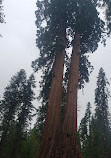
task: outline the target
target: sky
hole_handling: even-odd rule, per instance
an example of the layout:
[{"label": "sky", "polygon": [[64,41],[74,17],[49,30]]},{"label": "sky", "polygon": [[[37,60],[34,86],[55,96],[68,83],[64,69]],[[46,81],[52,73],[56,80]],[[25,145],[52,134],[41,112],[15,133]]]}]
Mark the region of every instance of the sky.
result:
[{"label": "sky", "polygon": [[[4,37],[0,38],[0,95],[2,96],[4,89],[9,83],[10,78],[18,71],[21,69],[25,69],[28,75],[30,75],[33,71],[31,67],[31,62],[35,60],[39,55],[39,51],[36,46],[36,31],[35,20],[36,0],[4,0],[3,4],[4,6],[4,11],[6,24],[0,24],[0,33]],[[96,87],[96,83],[97,79],[96,78],[98,74],[100,67],[103,67],[106,73],[106,76],[110,83],[111,73],[111,43],[111,39],[107,39],[106,47],[103,47],[102,44],[99,44],[99,49],[98,47],[97,51],[92,54],[87,54],[89,55],[89,59],[94,67],[94,70],[90,77],[90,83],[86,84],[84,89],[83,90],[79,90],[78,95],[78,122],[80,122],[80,120],[83,116],[85,111],[87,102],[90,101],[92,105],[92,111],[94,111],[94,91]],[[39,93],[39,86],[38,82],[40,77],[38,73],[36,76],[37,82],[36,95],[40,94]],[[35,106],[41,105],[40,104],[39,102],[34,102]],[[111,99],[109,99],[109,108],[111,105]],[[111,87],[109,87],[110,92],[111,91]],[[111,109],[110,107],[110,111],[111,113]]]},{"label": "sky", "polygon": [[0,94],[4,92],[4,87],[6,87],[9,82],[10,78],[18,71],[21,69],[25,69],[29,75],[32,72],[31,63],[34,60],[38,57],[39,53],[38,49],[37,49],[35,41],[36,39],[35,13],[36,7],[36,0],[5,0],[7,1],[3,1],[5,20],[6,24],[0,24],[0,32],[3,36],[4,37],[0,38],[0,74],[1,72],[0,79]]}]

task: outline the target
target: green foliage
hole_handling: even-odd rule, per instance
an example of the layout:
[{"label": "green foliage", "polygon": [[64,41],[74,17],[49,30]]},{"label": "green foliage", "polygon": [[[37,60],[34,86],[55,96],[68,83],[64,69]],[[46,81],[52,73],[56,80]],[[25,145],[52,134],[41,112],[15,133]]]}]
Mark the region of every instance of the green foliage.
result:
[{"label": "green foliage", "polygon": [[[79,70],[78,87],[79,89],[84,88],[85,83],[88,83],[89,82],[89,78],[90,74],[93,70],[93,66],[92,66],[90,61],[88,59],[89,56],[82,54],[81,53],[80,59]],[[64,86],[66,90],[67,87],[68,80],[69,74],[69,72],[70,60],[67,60],[66,65],[66,70],[64,80]]]},{"label": "green foliage", "polygon": [[[21,141],[18,155],[21,158],[36,158],[37,152],[39,148],[40,141],[41,135],[35,127],[34,128],[27,132],[25,132],[20,141]],[[11,158],[13,154],[13,147],[16,145],[14,140],[15,138],[15,132],[16,126],[11,126],[10,131],[9,135],[8,133],[7,142],[5,144],[5,149],[3,155],[2,153],[2,158]]]},{"label": "green foliage", "polygon": [[33,75],[31,75],[28,80],[27,79],[25,85],[24,83],[22,98],[20,99],[22,99],[20,110],[18,114],[17,122],[17,126],[20,128],[22,129],[20,130],[24,130],[24,127],[27,127],[28,123],[28,119],[30,122],[32,118],[32,115],[31,114],[34,109],[32,102],[35,98],[34,97],[35,93],[34,95],[33,88],[35,88],[35,80]]},{"label": "green foliage", "polygon": [[[21,99],[23,94],[22,92],[23,88],[23,83],[24,83],[26,79],[26,75],[24,70],[21,70],[18,74],[13,77],[12,77],[9,85],[5,88],[5,93],[4,91],[2,102],[1,104],[3,108],[2,107],[3,113],[3,120],[1,124],[2,128],[2,132],[3,130],[2,135],[3,135],[4,132],[6,132],[6,135],[8,133],[9,129],[13,123],[15,119],[16,113],[21,103]],[[1,137],[2,140],[2,136],[1,135]]]},{"label": "green foliage", "polygon": [[[16,75],[12,77],[10,83],[5,89],[5,91],[3,95],[3,99],[2,99],[0,104],[2,116],[0,132],[0,151],[3,158],[7,157],[5,156],[6,154],[10,156],[8,157],[12,157],[12,155],[16,157],[15,153],[18,154],[17,152],[19,151],[20,145],[24,136],[24,134],[27,130],[28,124],[29,126],[29,121],[31,121],[32,117],[32,112],[34,109],[32,102],[34,99],[34,95],[33,88],[35,88],[35,80],[33,75],[30,76],[28,80],[26,74],[25,70],[20,70]],[[11,143],[9,150],[5,147]]]},{"label": "green foliage", "polygon": [[105,73],[103,69],[101,68],[99,72],[99,74],[97,80],[97,87],[95,91],[95,103],[96,107],[95,112],[95,119],[97,126],[96,131],[97,129],[98,137],[98,143],[97,141],[98,145],[99,151],[103,158],[104,157],[108,157],[110,152],[109,153],[110,147],[109,136],[110,136],[109,134],[110,130],[109,117],[108,104],[109,92],[107,87],[109,84],[109,83],[105,75]]},{"label": "green foliage", "polygon": [[90,136],[89,136],[91,131],[89,130],[91,130],[90,125],[91,127],[91,106],[90,102],[88,102],[84,118],[82,119],[80,124],[79,131],[78,129],[80,143],[81,151],[84,157],[86,157],[86,152],[88,155],[87,151],[90,146],[89,142]]},{"label": "green foliage", "polygon": [[3,119],[4,108],[2,102],[2,100],[0,100],[0,132],[1,130],[1,123]]},{"label": "green foliage", "polygon": [[[88,52],[93,52],[97,49],[98,45],[98,42],[103,38],[104,26],[104,22],[98,17],[99,13],[98,13],[96,8],[97,4],[97,1],[92,1],[88,0],[86,1],[78,0],[72,1],[74,0],[64,0],[64,4],[62,0],[41,0],[37,0],[37,11],[35,12],[36,16],[37,36],[36,44],[40,51],[40,57],[34,61],[32,62],[32,66],[35,72],[38,72],[38,70],[42,70],[43,76],[42,74],[42,79],[40,82],[41,91],[40,92],[39,99],[42,99],[42,106],[38,111],[38,115],[42,114],[41,119],[39,116],[39,120],[44,120],[46,113],[47,106],[46,108],[43,107],[48,105],[49,94],[53,75],[53,70],[56,53],[56,50],[65,48],[69,48],[72,47],[73,42],[75,33],[78,32],[81,34],[81,45],[80,52],[81,56],[80,58],[79,81],[79,88],[83,88],[85,84],[85,82],[89,82],[89,76],[93,69],[90,62],[88,61],[88,57],[84,54]],[[66,71],[64,76],[63,89],[63,100],[62,105],[66,104],[65,103],[65,97],[67,86],[69,70],[70,61],[68,52],[66,50],[66,54],[65,61]],[[66,45],[63,45],[63,42],[61,37],[64,34],[60,34],[60,33],[62,29],[67,31],[66,32]],[[44,113],[44,117],[42,113],[41,114],[41,109],[45,109],[46,110],[42,110]]]},{"label": "green foliage", "polygon": [[40,134],[35,127],[31,130],[30,131],[27,135],[27,136],[22,142],[21,148],[20,151],[20,158],[36,158],[37,152],[39,148],[40,140]]},{"label": "green foliage", "polygon": [[102,118],[105,122],[107,120],[104,120],[109,118],[107,118],[108,116],[108,99],[110,95],[108,90],[107,85],[109,85],[109,83],[105,75],[105,73],[103,69],[102,68],[99,70],[99,74],[97,78],[97,87],[95,91],[95,99],[96,109],[96,113],[95,115],[97,119],[98,119]]},{"label": "green foliage", "polygon": [[[111,134],[109,118],[108,101],[109,95],[110,97],[109,92],[107,87],[109,84],[107,78],[106,78],[104,70],[101,68],[99,71],[99,73],[97,79],[97,87],[95,91],[95,105],[96,107],[94,116],[90,117],[89,124],[87,124],[87,117],[88,119],[90,115],[90,110],[87,109],[84,117],[81,121],[80,127],[79,130],[79,134],[81,146],[81,151],[83,155],[83,157],[88,158],[94,158],[92,157],[101,158],[110,158],[111,150]],[[89,115],[85,115],[88,114],[88,112],[89,110],[89,114]]]},{"label": "green foliage", "polygon": [[5,138],[3,143],[1,145],[1,141],[0,143],[1,147],[0,145],[0,154],[1,152],[0,156],[3,158],[10,158],[11,157],[14,144],[14,140],[15,128],[15,123],[12,124],[14,125],[10,125],[12,126],[8,129],[8,133]]},{"label": "green foliage", "polygon": [[44,106],[44,104],[38,108],[37,111],[37,115],[36,126],[38,129],[41,134],[43,129],[46,116],[48,105],[49,104],[45,104]]},{"label": "green foliage", "polygon": [[[98,13],[96,9],[96,2],[88,0],[86,1],[77,0],[75,1],[69,0],[67,1],[65,0],[64,3],[60,0],[46,1],[41,1],[37,0],[37,9],[36,14],[37,22],[36,20],[37,30],[37,46],[40,50],[40,57],[33,62],[32,65],[35,71],[37,71],[42,68],[43,74],[46,72],[49,73],[52,68],[54,63],[56,51],[60,45],[61,41],[61,39],[59,39],[60,30],[59,30],[61,26],[67,30],[67,36],[66,34],[67,42],[66,44],[68,48],[69,47],[74,39],[75,32],[79,31],[81,34],[81,54],[83,54],[89,52],[93,52],[96,50],[104,29],[104,24],[102,20],[98,17]],[[69,40],[70,37],[72,37],[72,40]],[[62,20],[62,25],[61,22],[61,18]]]},{"label": "green foliage", "polygon": [[111,1],[109,0],[102,0],[102,6],[100,6],[105,8],[105,16],[106,24],[108,32],[108,36],[109,35],[111,34]]}]

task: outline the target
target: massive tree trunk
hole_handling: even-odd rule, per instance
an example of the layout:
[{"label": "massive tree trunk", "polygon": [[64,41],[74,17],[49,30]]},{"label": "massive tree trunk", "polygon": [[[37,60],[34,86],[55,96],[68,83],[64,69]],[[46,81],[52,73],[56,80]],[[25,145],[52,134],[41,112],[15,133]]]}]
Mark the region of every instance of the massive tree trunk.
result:
[{"label": "massive tree trunk", "polygon": [[61,46],[61,48],[58,47],[56,52],[56,56],[54,65],[54,69],[53,74],[51,87],[49,101],[48,105],[48,109],[46,119],[42,136],[42,138],[39,151],[37,157],[38,158],[49,158],[55,140],[55,136],[57,131],[60,124],[60,114],[61,110],[62,94],[62,85],[63,79],[64,61],[65,56],[66,38],[66,32],[65,27],[61,26],[60,27],[59,38]]},{"label": "massive tree trunk", "polygon": [[62,157],[65,158],[78,158],[82,157],[80,155],[78,143],[77,125],[77,101],[78,83],[79,70],[80,56],[80,34],[76,32],[73,46],[73,50],[72,52],[70,68],[69,75],[68,85],[66,99],[66,103],[63,126],[62,125],[62,130],[64,137],[64,148],[65,146],[64,152]]},{"label": "massive tree trunk", "polygon": [[80,55],[80,34],[76,33],[73,46],[73,50],[72,52],[70,68],[68,85],[66,99],[66,105],[64,115],[64,120],[62,126],[63,127],[60,127],[57,133],[55,143],[53,147],[53,151],[50,157],[48,158],[81,158],[78,142],[77,127],[77,100],[78,82],[79,69]]},{"label": "massive tree trunk", "polygon": [[73,47],[71,59],[71,61],[69,75],[68,86],[67,91],[66,100],[65,115],[63,125],[64,131],[69,135],[73,135],[73,136],[75,135],[75,131],[77,131],[77,99],[78,83],[79,68],[80,56],[80,34],[78,33],[76,33],[75,36]]}]

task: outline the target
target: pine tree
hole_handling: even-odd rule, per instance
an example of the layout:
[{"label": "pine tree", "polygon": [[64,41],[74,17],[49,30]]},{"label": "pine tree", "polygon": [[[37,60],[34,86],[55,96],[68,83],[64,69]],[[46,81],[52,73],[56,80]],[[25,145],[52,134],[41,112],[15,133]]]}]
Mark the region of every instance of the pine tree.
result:
[{"label": "pine tree", "polygon": [[[3,108],[3,119],[1,125],[1,133],[0,148],[0,152],[2,156],[2,158],[6,155],[6,151],[7,149],[5,148],[9,141],[10,140],[8,140],[10,136],[14,138],[12,140],[13,142],[15,138],[14,135],[19,131],[20,136],[22,131],[23,133],[23,129],[26,128],[27,123],[27,119],[31,119],[30,115],[33,108],[32,101],[34,98],[33,88],[34,86],[34,79],[33,75],[27,80],[26,74],[25,70],[20,70],[16,75],[12,77],[10,83],[5,89],[5,91],[3,95],[3,100],[2,98],[1,104]],[[16,139],[19,139],[18,135],[17,135]],[[11,143],[16,146],[16,142],[15,144]],[[13,135],[11,134],[12,132],[13,134]],[[10,156],[9,154],[8,156]],[[19,127],[21,128],[18,128]],[[19,145],[19,142],[18,143]],[[10,153],[11,155],[11,152]]]},{"label": "pine tree", "polygon": [[0,145],[0,149],[1,151],[3,147],[4,149],[4,143],[5,143],[7,139],[7,135],[11,126],[13,125],[15,118],[15,114],[17,110],[18,106],[19,107],[21,100],[20,98],[21,94],[21,90],[23,83],[26,78],[25,73],[22,69],[18,74],[11,78],[10,84],[5,88],[5,93],[4,91],[3,97],[2,104],[4,108],[4,114],[2,124],[1,123],[2,128],[2,132]]},{"label": "pine tree", "polygon": [[102,156],[100,157],[105,157],[109,158],[110,156],[110,130],[109,115],[108,104],[109,92],[107,87],[109,84],[109,83],[106,77],[104,70],[101,68],[99,71],[99,73],[97,79],[97,87],[95,91],[95,103],[96,107],[95,112],[96,110],[95,114],[96,128],[98,137],[97,142],[98,147],[99,157]]},{"label": "pine tree", "polygon": [[27,130],[28,124],[29,126],[29,121],[33,120],[32,119],[32,115],[31,114],[34,109],[32,102],[34,99],[34,95],[33,88],[35,88],[35,80],[33,75],[31,75],[28,80],[27,79],[23,86],[23,90],[20,92],[22,93],[21,104],[19,108],[19,111],[17,117],[18,117],[16,121],[15,132],[14,145],[11,157],[13,156],[14,157],[18,158],[20,157],[19,152],[20,152],[20,148],[24,134]]},{"label": "pine tree", "polygon": [[[111,151],[110,153],[111,145],[111,140],[110,142],[111,136],[110,125],[109,118],[108,101],[109,95],[110,97],[109,92],[107,87],[109,84],[104,71],[102,68],[99,71],[99,73],[97,79],[97,87],[95,91],[95,103],[96,107],[95,111],[95,115],[90,118],[88,122],[90,122],[88,126],[87,126],[86,112],[85,115],[81,122],[79,130],[80,141],[82,149],[83,157],[88,158],[94,158],[92,157],[101,158],[105,158],[103,157],[110,158]],[[90,115],[90,112],[89,113]]]}]

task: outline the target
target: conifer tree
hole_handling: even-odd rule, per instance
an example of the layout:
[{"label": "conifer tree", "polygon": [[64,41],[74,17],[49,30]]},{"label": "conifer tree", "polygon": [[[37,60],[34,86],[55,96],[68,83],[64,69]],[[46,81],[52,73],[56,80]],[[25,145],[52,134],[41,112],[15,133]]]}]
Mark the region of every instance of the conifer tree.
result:
[{"label": "conifer tree", "polygon": [[[73,49],[71,58],[71,62],[69,70],[69,75],[67,92],[66,99],[65,115],[63,124],[62,125],[62,132],[63,137],[64,137],[62,142],[64,147],[64,151],[61,155],[61,158],[63,154],[66,157],[72,157],[76,156],[77,157],[81,157],[80,154],[78,145],[77,132],[77,96],[78,82],[79,70],[80,54],[85,52],[82,49],[86,43],[87,46],[85,50],[86,52],[89,51],[94,52],[98,45],[97,44],[100,40],[102,35],[103,23],[98,16],[98,15],[97,11],[95,7],[97,5],[93,2],[89,1],[82,1],[77,5],[78,9],[77,15],[78,15],[76,20],[74,34],[74,38]],[[87,19],[87,17],[90,17],[90,19]],[[81,25],[82,23],[82,28],[80,27]],[[73,146],[73,149],[70,147]],[[81,44],[85,43],[84,44],[84,45]],[[86,34],[87,32],[87,36]],[[81,36],[82,34],[82,38]]]},{"label": "conifer tree", "polygon": [[107,28],[109,32],[108,33],[108,37],[111,33],[111,1],[109,0],[102,0],[101,6],[105,8],[105,17]]},{"label": "conifer tree", "polygon": [[[12,134],[13,140],[12,140],[13,142],[15,138],[14,136],[14,135],[18,136],[16,138],[19,142],[20,141],[19,138],[21,138],[17,135],[17,131],[21,136],[21,132],[23,136],[24,129],[27,125],[27,120],[31,118],[30,115],[33,108],[32,101],[34,98],[33,88],[35,84],[35,83],[33,75],[32,74],[28,80],[27,79],[25,70],[20,70],[16,75],[12,77],[10,83],[5,89],[1,103],[3,110],[3,118],[1,124],[1,132],[0,147],[0,151],[2,158],[4,158],[6,154],[6,150],[5,147],[8,143],[8,139],[13,131],[13,136]],[[15,142],[15,144],[11,143],[14,145],[15,148],[19,143],[18,141],[17,145]],[[11,151],[10,154],[12,154]],[[18,127],[19,125],[19,129]]]},{"label": "conifer tree", "polygon": [[63,3],[63,7],[61,9],[61,5],[62,1],[61,0],[51,1],[47,0],[45,1],[41,1],[37,0],[37,6],[38,10],[36,11],[37,21],[36,23],[37,27],[37,37],[38,35],[37,41],[37,45],[40,50],[40,58],[36,61],[34,62],[39,62],[38,66],[39,70],[42,66],[44,68],[43,71],[44,74],[49,74],[50,70],[53,70],[52,77],[49,100],[48,105],[47,118],[46,116],[45,126],[43,132],[42,139],[40,147],[40,151],[39,153],[40,157],[46,157],[51,148],[53,140],[55,136],[56,131],[60,122],[60,115],[59,117],[61,107],[62,87],[63,74],[64,62],[65,55],[66,39],[66,22],[65,17],[66,19],[66,13],[64,12],[65,8],[65,3]]},{"label": "conifer tree", "polygon": [[97,144],[98,148],[99,157],[105,157],[109,158],[110,156],[110,130],[109,115],[108,104],[109,92],[107,87],[109,84],[108,80],[107,79],[104,71],[103,68],[100,68],[99,73],[97,79],[97,87],[95,91],[95,103],[96,107],[95,112],[96,110],[95,115],[96,131],[98,136],[97,140]]},{"label": "conifer tree", "polygon": [[[60,57],[55,56],[57,56],[56,49],[62,50],[66,48],[66,46],[71,46],[73,42],[73,53],[71,61],[71,65],[70,69],[68,87],[66,99],[66,108],[64,118],[64,122],[62,127],[63,133],[69,133],[65,135],[73,135],[72,141],[77,135],[77,95],[78,81],[79,71],[80,55],[89,52],[89,51],[94,52],[97,48],[99,40],[100,41],[103,28],[104,24],[98,16],[98,13],[96,9],[96,5],[97,5],[96,1],[88,1],[90,0],[84,1],[64,1],[64,2],[56,0],[48,1],[38,1],[37,4],[38,9],[36,13],[38,21],[36,22],[38,28],[37,33],[38,36],[37,41],[37,45],[40,50],[40,58],[33,63],[33,67],[38,68],[43,67],[44,74],[48,73],[52,71],[52,83],[50,91],[48,110],[43,134],[42,141],[40,149],[41,151],[38,157],[46,157],[50,155],[54,140],[57,129],[60,123],[60,112],[61,104],[62,88],[61,90],[62,84],[62,77],[59,83],[56,78],[60,79],[60,76],[63,76],[63,70],[64,58],[59,50]],[[65,30],[64,39],[67,37],[66,43],[61,45],[60,39],[64,41],[60,33],[60,29]],[[60,67],[54,67],[59,60],[61,65],[57,64]],[[71,42],[67,38],[71,36],[73,40]],[[71,153],[66,150],[64,154]],[[55,73],[55,72],[59,73],[58,78]],[[63,139],[66,143],[68,138]],[[38,63],[38,67],[36,67],[36,63]],[[62,56],[62,62],[60,60]],[[71,100],[71,103],[67,102]],[[70,143],[69,148],[72,142],[69,142]],[[68,145],[64,147],[67,148]],[[74,125],[71,124],[74,122]],[[66,130],[70,129],[70,131]],[[73,142],[77,142],[75,140]],[[74,101],[73,99],[74,96]]]},{"label": "conifer tree", "polygon": [[88,102],[86,110],[85,115],[82,119],[80,124],[78,132],[79,134],[79,139],[81,148],[82,156],[87,158],[90,157],[89,152],[91,155],[90,151],[91,153],[91,142],[90,138],[91,134],[91,106],[90,102]]},{"label": "conifer tree", "polygon": [[[109,118],[108,101],[109,96],[108,86],[109,84],[104,71],[102,68],[99,71],[99,73],[97,79],[97,87],[95,91],[95,103],[96,107],[95,111],[95,115],[90,119],[90,123],[88,128],[87,129],[86,121],[86,117],[84,117],[81,122],[79,130],[80,142],[82,149],[82,151],[81,149],[84,158],[94,158],[92,157],[100,158],[100,157],[102,158],[107,157],[105,158],[110,158],[111,151],[110,153],[111,145],[111,135]],[[89,133],[88,131],[89,128]],[[86,116],[86,114],[84,115]]]},{"label": "conifer tree", "polygon": [[19,111],[17,117],[18,117],[16,121],[15,129],[14,144],[16,145],[14,145],[11,157],[13,156],[14,157],[18,158],[20,157],[19,153],[20,155],[20,148],[24,134],[27,130],[27,128],[29,125],[29,121],[33,120],[32,119],[32,114],[31,114],[34,109],[32,102],[34,99],[34,95],[33,88],[35,88],[35,80],[33,75],[31,75],[28,80],[27,79],[23,86],[23,90],[20,92],[22,93],[21,96],[22,96],[21,100],[21,104],[19,108]]},{"label": "conifer tree", "polygon": [[2,124],[1,123],[2,128],[2,132],[0,144],[0,151],[2,147],[3,149],[4,147],[4,143],[6,142],[8,131],[9,133],[9,130],[13,123],[15,118],[15,114],[17,110],[18,106],[19,107],[21,100],[20,96],[21,90],[23,83],[26,78],[25,72],[24,71],[20,71],[18,74],[11,78],[10,84],[5,88],[5,91],[3,95],[2,105],[4,108],[4,114]]}]

